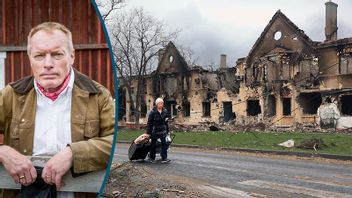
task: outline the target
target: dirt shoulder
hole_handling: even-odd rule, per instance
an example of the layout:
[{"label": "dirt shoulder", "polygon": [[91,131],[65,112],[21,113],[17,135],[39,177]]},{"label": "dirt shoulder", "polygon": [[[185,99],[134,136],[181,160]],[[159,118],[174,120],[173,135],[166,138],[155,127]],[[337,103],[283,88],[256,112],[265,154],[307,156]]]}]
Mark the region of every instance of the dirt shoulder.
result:
[{"label": "dirt shoulder", "polygon": [[[157,169],[146,166],[147,161],[143,163],[137,162],[126,162],[122,164],[113,164],[111,170],[107,184],[101,197],[143,197],[147,198],[156,197],[216,197],[258,197],[253,193],[243,194],[243,192],[218,186],[213,186],[206,181],[188,178],[175,175],[172,175],[172,172],[162,172]],[[344,165],[350,165],[352,161],[345,161],[321,158],[317,157],[303,157],[267,154],[259,153],[253,153],[213,149],[172,147],[170,151],[185,152],[195,152],[210,153],[234,156],[271,158],[277,160],[302,161]],[[116,146],[128,147],[128,144],[119,144]],[[156,164],[159,166],[164,166],[164,164]]]},{"label": "dirt shoulder", "polygon": [[211,197],[227,197],[224,195],[214,193],[210,190],[204,190],[206,185],[201,181],[191,179],[158,172],[148,167],[143,165],[143,163],[127,162],[122,164],[113,164],[111,170],[108,181],[103,192],[102,197],[114,198],[131,197],[139,197],[148,198],[161,197],[169,198],[177,197],[182,198]]}]

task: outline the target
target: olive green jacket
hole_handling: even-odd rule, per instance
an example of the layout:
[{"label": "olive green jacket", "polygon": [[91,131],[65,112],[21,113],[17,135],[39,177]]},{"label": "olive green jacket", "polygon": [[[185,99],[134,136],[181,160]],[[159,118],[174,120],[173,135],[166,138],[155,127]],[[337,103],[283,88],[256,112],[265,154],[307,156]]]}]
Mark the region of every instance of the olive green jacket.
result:
[{"label": "olive green jacket", "polygon": [[[115,123],[114,120],[114,102],[109,91],[101,85],[75,70],[75,74],[74,85],[72,95],[71,120],[71,131],[72,143],[70,144],[73,154],[73,166],[71,170],[74,173],[84,173],[106,168],[108,164],[111,150]],[[8,85],[0,92],[0,129],[4,134],[4,144],[10,146],[25,155],[31,156],[33,149],[34,130],[36,109],[36,92],[34,88],[34,78],[30,76]]]}]

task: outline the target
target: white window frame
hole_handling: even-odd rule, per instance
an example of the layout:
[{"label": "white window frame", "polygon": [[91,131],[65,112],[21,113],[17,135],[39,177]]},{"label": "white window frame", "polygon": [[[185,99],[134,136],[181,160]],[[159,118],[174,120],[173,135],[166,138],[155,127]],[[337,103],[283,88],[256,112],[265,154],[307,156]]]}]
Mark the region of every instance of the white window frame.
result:
[{"label": "white window frame", "polygon": [[0,90],[4,88],[5,86],[5,64],[6,52],[0,52]]}]

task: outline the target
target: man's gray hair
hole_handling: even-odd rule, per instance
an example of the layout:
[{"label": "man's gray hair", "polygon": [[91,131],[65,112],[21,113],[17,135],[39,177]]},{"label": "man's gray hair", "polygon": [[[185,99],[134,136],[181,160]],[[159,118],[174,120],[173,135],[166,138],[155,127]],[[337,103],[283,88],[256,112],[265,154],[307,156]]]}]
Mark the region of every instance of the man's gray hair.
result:
[{"label": "man's gray hair", "polygon": [[55,30],[58,30],[63,32],[67,37],[68,50],[71,52],[74,50],[73,45],[72,38],[72,34],[70,30],[62,24],[55,22],[44,22],[32,28],[28,35],[27,40],[27,52],[28,56],[30,54],[31,46],[30,41],[34,34],[40,31],[45,31],[49,33],[51,33]]},{"label": "man's gray hair", "polygon": [[157,98],[155,101],[156,106],[157,104],[162,102],[163,104],[164,102],[162,98]]}]

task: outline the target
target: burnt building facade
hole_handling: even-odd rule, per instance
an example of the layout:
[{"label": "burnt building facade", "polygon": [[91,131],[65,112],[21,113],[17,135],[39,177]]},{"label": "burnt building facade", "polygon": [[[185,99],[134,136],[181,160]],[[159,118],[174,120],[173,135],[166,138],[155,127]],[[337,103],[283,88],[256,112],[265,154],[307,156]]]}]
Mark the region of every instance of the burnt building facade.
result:
[{"label": "burnt building facade", "polygon": [[[219,70],[215,71],[208,71],[199,66],[189,67],[180,53],[173,43],[170,42],[165,48],[159,51],[159,61],[157,69],[152,73],[144,77],[143,87],[141,92],[145,94],[141,95],[142,106],[136,111],[140,112],[140,118],[139,120],[141,124],[146,124],[147,120],[147,113],[152,109],[155,99],[159,97],[164,98],[164,104],[170,115],[170,117],[174,117],[176,123],[182,123],[186,125],[199,125],[205,122],[219,122],[219,120],[229,120],[233,119],[232,102],[239,90],[239,82],[236,81],[236,76],[235,68],[228,68],[226,65],[226,56],[222,54],[222,60],[223,64]],[[127,122],[135,123],[132,115],[136,113],[130,107],[129,97],[122,84],[120,84],[119,93],[119,115],[120,121],[124,116]],[[227,109],[224,117],[222,103],[224,103]],[[135,81],[135,85],[132,90],[138,85]],[[119,126],[125,125],[121,122]],[[135,99],[137,96],[133,96]]]},{"label": "burnt building facade", "polygon": [[333,102],[338,106],[341,116],[337,122],[337,128],[346,128],[350,127],[350,117],[351,119],[350,105],[352,101],[350,97],[351,82],[351,38],[337,39],[337,9],[338,5],[330,1],[325,3],[326,7],[326,21],[325,30],[326,40],[322,42],[313,41],[300,29],[279,10],[273,17],[256,42],[249,53],[249,55],[237,64],[238,74],[244,77],[240,92],[242,96],[241,100],[247,100],[246,113],[258,116],[275,126],[293,126],[311,124],[315,125],[319,122],[318,109],[324,102],[326,98],[331,98]]},{"label": "burnt building facade", "polygon": [[[221,56],[219,69],[215,71],[208,71],[198,67],[189,67],[174,45],[170,42],[168,46],[162,50],[157,70],[150,75],[145,77],[146,90],[143,99],[145,103],[144,111],[150,111],[157,96],[165,99],[165,104],[171,116],[175,117],[175,122],[184,125],[201,125],[208,122],[220,124],[231,121],[231,125],[250,125],[262,122],[269,127],[290,127],[306,125],[316,127],[320,119],[318,115],[318,108],[324,103],[326,98],[330,98],[337,106],[341,116],[337,122],[337,128],[345,128],[352,127],[352,61],[352,38],[337,39],[337,4],[329,1],[325,3],[326,7],[326,23],[325,30],[326,40],[320,42],[312,40],[287,17],[281,11],[277,11],[254,44],[247,57],[238,59],[235,66],[230,68],[226,66],[226,55]],[[126,115],[128,115],[128,101],[126,101]],[[141,118],[141,123],[146,123],[146,118]]]}]

